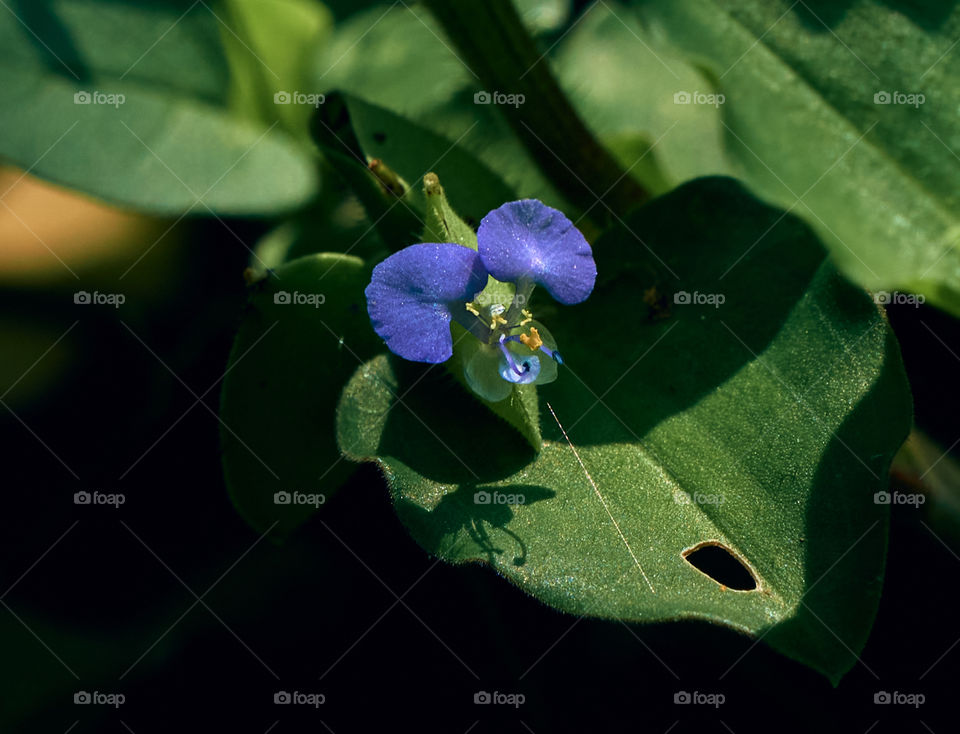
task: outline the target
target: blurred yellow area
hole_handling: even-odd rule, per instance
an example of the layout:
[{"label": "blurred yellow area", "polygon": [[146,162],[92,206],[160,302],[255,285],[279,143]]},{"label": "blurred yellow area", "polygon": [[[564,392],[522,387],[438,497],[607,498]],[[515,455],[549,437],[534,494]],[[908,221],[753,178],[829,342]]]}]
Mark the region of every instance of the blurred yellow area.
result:
[{"label": "blurred yellow area", "polygon": [[0,291],[9,291],[14,307],[5,307],[0,316],[0,399],[8,410],[19,411],[49,393],[75,363],[81,349],[92,346],[81,344],[79,323],[89,312],[74,304],[74,292],[99,290],[125,294],[127,302],[147,307],[166,294],[169,274],[175,269],[181,242],[180,227],[167,220],[126,211],[36,178],[17,168],[5,166],[0,167]]},{"label": "blurred yellow area", "polygon": [[[122,275],[151,246],[150,259],[164,258],[160,251],[169,249],[172,232],[157,241],[172,223],[120,209],[38,179],[16,168],[0,166],[0,285],[26,286],[63,284],[102,268]],[[130,268],[131,279],[138,268]]]}]

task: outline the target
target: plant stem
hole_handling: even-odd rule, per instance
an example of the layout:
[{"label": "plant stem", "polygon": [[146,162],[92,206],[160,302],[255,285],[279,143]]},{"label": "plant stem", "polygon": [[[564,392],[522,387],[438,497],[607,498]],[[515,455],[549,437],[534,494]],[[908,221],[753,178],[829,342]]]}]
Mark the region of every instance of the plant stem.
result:
[{"label": "plant stem", "polygon": [[524,146],[544,173],[568,201],[599,223],[611,218],[610,210],[622,215],[647,200],[650,194],[616,162],[613,157],[592,135],[573,107],[550,70],[545,54],[541,54],[510,0],[423,0],[456,47],[463,61],[487,91],[523,95],[525,101],[520,105],[503,104],[498,106]]}]

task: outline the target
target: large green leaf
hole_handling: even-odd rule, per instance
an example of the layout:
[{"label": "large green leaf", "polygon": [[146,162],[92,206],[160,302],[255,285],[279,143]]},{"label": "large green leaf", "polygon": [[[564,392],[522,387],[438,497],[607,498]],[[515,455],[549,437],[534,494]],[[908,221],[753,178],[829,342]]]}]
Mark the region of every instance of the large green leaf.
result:
[{"label": "large green leaf", "polygon": [[220,36],[221,22],[208,5],[187,2],[108,2],[104,0],[20,0],[0,9],[0,154],[46,178],[119,204],[168,215],[181,212],[266,213],[298,206],[315,193],[317,182],[311,154],[281,131],[236,118],[227,110],[228,76]]},{"label": "large green leaf", "polygon": [[[823,258],[823,251],[806,225],[756,201],[728,179],[705,179],[689,184],[643,208],[596,245],[600,280],[589,302],[571,309],[532,307],[553,332],[566,359],[558,381],[539,390],[566,428],[584,466],[544,411],[541,418],[545,441],[539,454],[481,409],[456,385],[401,360],[379,356],[359,369],[344,390],[338,410],[338,442],[351,458],[377,460],[388,479],[399,515],[423,548],[451,562],[483,561],[542,601],[570,613],[648,622],[701,618],[743,631],[838,680],[865,642],[879,599],[886,543],[887,507],[872,501],[910,424],[910,400],[897,346],[882,315],[866,293],[849,284]],[[750,592],[727,589],[685,560],[684,553],[704,543],[718,543],[746,564],[759,587]],[[477,491],[524,496],[524,504],[476,503]],[[724,295],[723,305],[696,304],[711,293]],[[722,277],[729,264],[742,256],[741,266]],[[633,250],[635,257],[603,257]]]},{"label": "large green leaf", "polygon": [[277,520],[274,536],[283,537],[309,518],[320,502],[308,503],[303,496],[322,494],[327,498],[350,476],[354,467],[340,457],[334,435],[334,411],[341,387],[360,363],[375,354],[381,344],[368,323],[363,290],[369,279],[369,270],[359,258],[339,254],[326,253],[304,257],[280,266],[269,276],[251,285],[253,292],[231,354],[221,396],[223,464],[228,488],[236,508],[254,528],[263,533]]},{"label": "large green leaf", "polygon": [[[729,155],[755,191],[806,219],[829,247],[835,261],[846,274],[872,289],[920,291],[941,307],[960,315],[960,164],[960,84],[960,55],[952,48],[960,32],[960,9],[955,2],[921,3],[892,0],[851,3],[814,2],[792,3],[785,0],[644,0],[639,7],[657,36],[662,33],[706,71],[727,101],[722,106]],[[637,43],[638,58],[648,53]]]}]

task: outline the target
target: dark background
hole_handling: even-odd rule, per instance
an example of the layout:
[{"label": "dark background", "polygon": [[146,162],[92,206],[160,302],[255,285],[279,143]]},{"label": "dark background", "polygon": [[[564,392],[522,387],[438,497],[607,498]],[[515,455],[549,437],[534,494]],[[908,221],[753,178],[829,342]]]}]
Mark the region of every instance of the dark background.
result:
[{"label": "dark background", "polygon": [[[130,293],[123,308],[73,306],[72,287],[0,286],[0,359],[9,360],[14,381],[47,347],[9,357],[21,329],[66,336],[31,374],[52,359],[61,367],[52,378],[0,386],[0,396],[16,415],[0,407],[3,503],[0,524],[0,732],[300,732],[365,732],[398,728],[450,732],[567,731],[684,732],[809,731],[813,725],[845,732],[954,732],[954,699],[960,664],[954,588],[960,575],[960,534],[936,506],[893,506],[887,572],[878,617],[861,660],[835,689],[818,674],[732,631],[698,622],[642,626],[574,618],[545,607],[483,567],[439,564],[415,544],[397,519],[377,469],[364,465],[314,519],[281,547],[261,538],[242,521],[228,499],[219,464],[218,386],[247,295],[241,274],[250,256],[226,227],[251,246],[266,229],[251,222],[188,220],[139,266],[157,281],[147,291]],[[960,337],[958,322],[933,309],[899,306],[888,309],[912,384],[918,425],[944,448],[958,440],[955,391]],[[724,694],[726,701],[719,709],[673,704],[677,690]],[[317,709],[273,704],[280,690],[325,694],[326,702]],[[122,693],[127,701],[118,708],[74,705],[76,691]],[[877,690],[925,694],[920,709],[873,704]],[[123,507],[74,505],[75,491],[123,492]],[[524,694],[520,708],[473,704],[477,690]],[[329,2],[341,18],[365,4]],[[104,277],[102,290],[115,290],[116,272]]]},{"label": "dark background", "polygon": [[[351,732],[397,727],[453,732],[612,730],[665,732],[710,731],[800,730],[827,717],[853,732],[949,731],[959,662],[953,588],[960,566],[954,536],[924,508],[893,506],[888,569],[880,612],[862,660],[835,689],[819,675],[731,631],[699,623],[641,626],[574,618],[546,608],[481,566],[453,567],[427,557],[398,522],[376,468],[365,465],[310,523],[282,547],[260,538],[236,514],[225,491],[219,463],[218,422],[134,336],[131,329],[199,396],[221,378],[246,296],[241,276],[248,255],[220,223],[195,220],[183,226],[183,247],[190,247],[189,268],[175,267],[161,294],[125,305],[76,308],[68,292],[7,288],[0,295],[2,311],[59,334],[78,321],[57,348],[71,355],[61,377],[23,406],[16,401],[19,384],[4,399],[18,414],[0,413],[5,465],[0,563],[4,609],[0,609],[2,732],[318,731]],[[915,392],[918,423],[946,447],[957,427],[947,403],[957,371],[953,357],[920,322],[928,324],[947,344],[960,344],[957,322],[935,311],[904,306],[890,310]],[[876,690],[924,693],[927,701],[917,710],[872,703]],[[327,701],[318,709],[273,704],[276,690],[323,693]],[[527,701],[517,709],[473,704],[476,690],[522,693]],[[722,693],[727,701],[718,709],[673,704],[675,691]],[[125,694],[121,708],[73,705],[73,694],[80,690]],[[122,508],[73,504],[74,492],[123,492]],[[247,242],[261,232],[248,222],[227,222]],[[216,412],[218,388],[202,402]]]}]

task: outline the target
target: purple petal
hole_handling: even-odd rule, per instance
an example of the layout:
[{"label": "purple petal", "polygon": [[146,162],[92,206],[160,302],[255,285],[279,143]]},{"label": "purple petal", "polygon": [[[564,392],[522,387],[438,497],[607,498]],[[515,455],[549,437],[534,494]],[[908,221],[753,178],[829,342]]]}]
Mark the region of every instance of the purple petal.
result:
[{"label": "purple petal", "polygon": [[515,282],[521,278],[528,278],[545,287],[554,299],[564,304],[575,304],[584,300],[591,294],[596,278],[596,267],[590,246],[566,216],[536,200],[527,199],[508,203],[489,213],[482,219],[478,232],[479,252],[485,266],[492,276],[500,281]]},{"label": "purple petal", "polygon": [[373,328],[393,353],[408,360],[433,363],[443,363],[452,356],[452,339],[450,331],[451,307],[461,307],[486,286],[488,275],[477,252],[466,247],[449,243],[425,243],[410,246],[390,256],[374,268],[370,284],[366,288],[367,305]]}]

